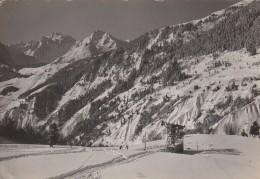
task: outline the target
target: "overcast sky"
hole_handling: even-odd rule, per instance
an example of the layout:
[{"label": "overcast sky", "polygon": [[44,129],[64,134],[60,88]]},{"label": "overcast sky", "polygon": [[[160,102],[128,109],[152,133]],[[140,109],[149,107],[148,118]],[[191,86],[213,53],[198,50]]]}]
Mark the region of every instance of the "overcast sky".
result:
[{"label": "overcast sky", "polygon": [[8,1],[8,0],[0,6],[0,41],[7,44],[12,43],[16,43],[22,41],[36,40],[43,36],[49,35],[53,32],[58,32],[70,35],[77,39],[82,39],[96,30],[103,30],[116,37],[124,40],[137,38],[139,35],[157,28],[163,27],[167,25],[172,25],[204,17],[215,11],[225,8],[232,4],[240,1],[238,0],[72,0],[68,1],[62,0],[18,0]]}]

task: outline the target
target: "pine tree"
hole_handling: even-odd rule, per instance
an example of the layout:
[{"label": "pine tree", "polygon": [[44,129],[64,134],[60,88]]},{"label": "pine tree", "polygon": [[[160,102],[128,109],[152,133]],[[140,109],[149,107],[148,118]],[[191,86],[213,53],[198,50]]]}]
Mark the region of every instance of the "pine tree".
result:
[{"label": "pine tree", "polygon": [[256,55],[257,52],[256,49],[255,45],[252,43],[250,43],[246,48],[250,55],[252,56]]},{"label": "pine tree", "polygon": [[257,122],[256,120],[251,127],[250,130],[250,134],[254,137],[259,135],[259,131],[260,127],[258,123]]}]

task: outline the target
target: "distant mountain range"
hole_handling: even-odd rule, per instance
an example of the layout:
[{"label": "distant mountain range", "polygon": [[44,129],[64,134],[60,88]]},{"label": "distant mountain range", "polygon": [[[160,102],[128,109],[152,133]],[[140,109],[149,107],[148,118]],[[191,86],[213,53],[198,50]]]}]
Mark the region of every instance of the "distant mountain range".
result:
[{"label": "distant mountain range", "polygon": [[57,58],[63,55],[73,46],[76,41],[76,40],[71,37],[72,36],[67,36],[57,33],[53,33],[49,36],[43,37],[38,41],[31,41],[27,43],[22,42],[18,44],[14,44],[9,47],[16,50],[19,52],[31,57],[35,57],[35,63],[45,63],[45,64],[49,63],[53,61]]},{"label": "distant mountain range", "polygon": [[53,33],[49,36],[44,36],[38,41],[31,41],[27,43],[22,42],[17,44],[13,44],[9,46],[1,44],[1,49],[7,53],[8,53],[10,57],[1,59],[3,64],[7,64],[17,68],[24,67],[35,66],[39,66],[50,63],[60,57],[70,59],[80,59],[100,54],[108,51],[115,50],[124,46],[128,43],[127,42],[119,40],[108,34],[99,30],[83,40],[77,41],[70,36],[66,36],[59,33]]},{"label": "distant mountain range", "polygon": [[[186,133],[239,134],[244,129],[249,130],[251,124],[255,121],[260,122],[260,105],[259,101],[260,91],[260,57],[259,53],[260,39],[260,1],[247,0],[198,20],[154,30],[143,35],[134,40],[127,42],[119,40],[105,32],[97,31],[79,42],[70,37],[55,33],[36,42],[23,43],[9,46],[0,45],[1,64],[9,69],[14,75],[5,79],[3,75],[0,85],[0,122],[2,129],[19,133],[18,129],[23,130],[25,134],[39,136],[34,139],[26,137],[19,139],[45,143],[49,125],[54,122],[59,126],[62,142],[71,141],[80,145],[118,145],[124,143],[140,143],[146,133],[148,140],[161,139],[165,134],[161,121],[186,125]],[[10,48],[21,54],[34,58],[37,63],[48,63],[43,66],[35,68],[24,68],[14,71],[15,65],[20,64]]]}]

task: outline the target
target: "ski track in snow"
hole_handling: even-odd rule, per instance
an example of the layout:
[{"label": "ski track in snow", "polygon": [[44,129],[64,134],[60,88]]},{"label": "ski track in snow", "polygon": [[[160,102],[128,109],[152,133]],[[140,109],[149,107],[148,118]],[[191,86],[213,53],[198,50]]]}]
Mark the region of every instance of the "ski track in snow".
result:
[{"label": "ski track in snow", "polygon": [[[102,169],[123,164],[129,163],[146,156],[153,154],[163,147],[162,145],[148,146],[146,152],[141,149],[137,149],[137,153],[132,154],[128,156],[124,154],[113,149],[96,148],[76,147],[69,148],[65,147],[58,146],[57,148],[51,148],[51,149],[46,146],[44,147],[40,146],[24,145],[7,145],[3,144],[5,145],[0,145],[1,152],[5,153],[7,152],[11,154],[14,153],[23,153],[21,154],[12,155],[5,157],[0,157],[0,162],[3,162],[14,159],[31,157],[51,155],[68,154],[80,153],[85,152],[94,152],[77,168],[79,169],[73,170],[55,177],[51,177],[51,179],[68,178],[93,178],[93,176],[99,176],[99,171]],[[99,151],[102,151],[109,155],[113,155],[116,157],[111,160],[99,164],[91,165],[90,162],[91,160],[95,160],[95,157]],[[46,149],[48,151],[43,151]],[[36,151],[39,150],[39,152]]]},{"label": "ski track in snow", "polygon": [[121,156],[107,162],[91,166],[87,166],[83,168],[79,169],[57,177],[49,178],[52,179],[60,179],[64,178],[73,179],[90,178],[89,179],[93,178],[93,175],[97,175],[98,171],[99,171],[102,169],[118,165],[129,163],[134,161],[138,159],[155,153],[155,151],[145,151],[140,153],[134,154],[130,156],[126,159],[125,158]]},{"label": "ski track in snow", "polygon": [[[0,162],[8,160],[15,159],[23,157],[35,156],[46,155],[53,155],[62,154],[75,153],[86,152],[86,150],[87,149],[83,148],[80,150],[74,150],[75,148],[70,148],[70,149],[53,150],[49,151],[45,151],[30,153],[29,152],[34,152],[32,151],[24,151],[22,152],[27,152],[27,153],[20,154],[18,155],[14,155],[6,157],[0,157]],[[1,149],[2,153],[4,150]],[[10,151],[8,152],[12,152],[14,151]],[[78,149],[80,148],[76,148],[77,149]],[[19,152],[21,152],[20,150]]]},{"label": "ski track in snow", "polygon": [[54,177],[49,178],[52,179],[64,179],[62,178],[75,179],[88,178],[90,179],[94,177],[95,178],[99,178],[102,176],[99,176],[99,171],[105,168],[116,166],[129,163],[149,155],[151,155],[159,151],[163,146],[160,145],[156,146],[149,146],[146,151],[141,151],[137,153],[127,156],[122,153],[118,152],[114,150],[108,150],[106,149],[102,150],[109,154],[117,156],[115,158],[106,162],[95,165],[86,166],[87,163],[95,157],[96,153],[94,153],[88,158],[86,160],[83,165],[76,170]]}]

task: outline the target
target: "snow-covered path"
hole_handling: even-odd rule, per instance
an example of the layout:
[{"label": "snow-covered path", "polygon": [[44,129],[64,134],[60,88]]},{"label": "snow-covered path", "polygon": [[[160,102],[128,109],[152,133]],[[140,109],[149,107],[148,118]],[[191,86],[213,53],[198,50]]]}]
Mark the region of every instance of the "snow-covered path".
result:
[{"label": "snow-covered path", "polygon": [[24,145],[15,144],[13,145],[0,145],[0,178],[7,179],[13,179],[20,178],[18,179],[55,178],[74,178],[88,174],[92,174],[97,168],[102,168],[124,162],[132,160],[145,155],[150,154],[140,149],[138,145],[132,150],[121,150],[119,151],[117,147],[107,148],[91,148],[81,147],[55,146],[55,148],[49,148],[48,146],[40,145]]},{"label": "snow-covered path", "polygon": [[129,156],[125,158],[123,157],[117,157],[104,163],[99,164],[90,166],[87,166],[78,170],[56,177],[54,177],[54,179],[69,178],[73,178],[71,179],[78,178],[94,178],[98,177],[100,170],[104,169],[105,168],[118,166],[127,163],[132,162],[140,158],[142,158],[148,155],[155,153],[155,152],[148,151],[146,152],[142,151],[144,152],[137,153]]},{"label": "snow-covered path", "polygon": [[88,165],[92,165],[105,162],[114,158],[115,156],[106,153],[102,151],[93,151],[88,149],[84,147],[72,147],[74,148],[67,147],[55,146],[55,148],[48,148],[48,146],[39,146],[27,145],[27,147],[17,145],[16,148],[5,145],[0,147],[1,149],[0,156],[0,178],[7,179],[17,178],[22,179],[45,178],[54,177],[62,174],[68,172],[76,170],[84,167]]},{"label": "snow-covered path", "polygon": [[67,148],[61,147],[53,148],[43,147],[45,148],[40,147],[32,148],[35,146],[22,147],[18,146],[17,149],[14,149],[14,147],[9,148],[8,146],[4,147],[1,147],[0,160],[1,161],[9,160],[18,158],[31,156],[48,155],[53,155],[71,153],[76,153],[83,152],[86,150],[83,148]]}]

